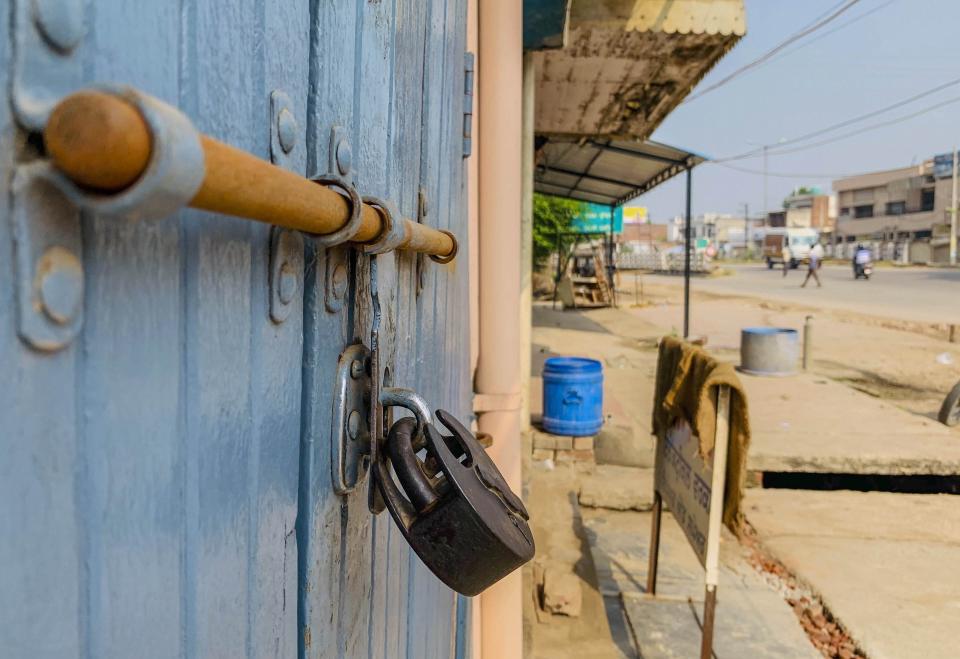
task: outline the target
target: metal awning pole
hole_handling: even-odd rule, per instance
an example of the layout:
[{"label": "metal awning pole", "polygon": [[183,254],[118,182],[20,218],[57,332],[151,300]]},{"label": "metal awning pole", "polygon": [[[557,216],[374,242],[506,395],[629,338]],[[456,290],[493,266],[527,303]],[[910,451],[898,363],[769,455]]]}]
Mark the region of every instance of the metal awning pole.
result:
[{"label": "metal awning pole", "polygon": [[686,192],[685,237],[684,280],[684,329],[683,336],[686,340],[689,336],[690,292],[691,258],[691,236],[692,232],[691,203],[692,179],[692,168],[688,166],[686,170]]},{"label": "metal awning pole", "polygon": [[[353,202],[327,185],[329,181],[315,182],[198,132],[176,109],[132,89],[122,94],[96,90],[75,93],[58,103],[44,131],[44,142],[54,166],[84,193],[102,197],[123,194],[149,176],[153,159],[167,157],[165,172],[180,169],[180,179],[186,178],[187,163],[177,161],[182,143],[174,144],[165,124],[161,133],[151,123],[160,115],[176,115],[176,129],[196,136],[186,140],[199,141],[196,167],[190,170],[194,193],[181,201],[192,207],[263,222],[322,236],[338,233],[350,224],[347,242],[387,244],[386,249],[402,249],[428,254],[444,263],[456,255],[456,241],[452,234],[392,214],[389,202],[370,199],[360,205],[358,221],[351,223]],[[147,114],[132,99],[144,99],[153,114]],[[191,155],[195,149],[187,149],[184,155]]]},{"label": "metal awning pole", "polygon": [[607,275],[611,298],[610,302],[612,306],[616,307],[616,292],[614,280],[614,274],[616,268],[614,258],[614,244],[615,218],[616,206],[611,206],[610,210],[607,263]]}]

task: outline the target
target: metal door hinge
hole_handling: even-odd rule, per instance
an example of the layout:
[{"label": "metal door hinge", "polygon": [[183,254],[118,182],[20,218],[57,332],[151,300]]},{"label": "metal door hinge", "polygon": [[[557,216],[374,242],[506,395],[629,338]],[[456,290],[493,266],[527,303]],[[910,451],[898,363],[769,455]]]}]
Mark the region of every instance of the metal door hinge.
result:
[{"label": "metal door hinge", "polygon": [[296,118],[296,112],[291,99],[286,93],[280,90],[273,90],[270,95],[270,106],[271,110],[270,125],[270,159],[272,163],[302,174],[305,155],[305,150],[299,147],[302,142],[301,135],[301,129]]},{"label": "metal door hinge", "polygon": [[298,232],[277,227],[273,227],[270,238],[270,317],[276,323],[281,323],[287,319],[300,297],[302,275],[304,271],[304,240],[302,235]]},{"label": "metal door hinge", "polygon": [[13,180],[12,193],[13,202],[12,211],[15,264],[15,288],[19,335],[24,342],[39,350],[56,351],[66,347],[79,332],[83,322],[84,277],[80,212],[45,175],[47,169],[43,162],[17,167]]},{"label": "metal door hinge", "polygon": [[465,52],[464,77],[463,123],[463,158],[469,157],[472,153],[472,126],[473,110],[475,58],[474,53],[470,52]]},{"label": "metal door hinge", "polygon": [[13,4],[13,24],[12,28],[14,60],[12,82],[12,104],[18,122],[29,131],[39,131],[44,127],[55,103],[80,86],[82,75],[81,45],[85,35],[85,0],[16,0]]}]

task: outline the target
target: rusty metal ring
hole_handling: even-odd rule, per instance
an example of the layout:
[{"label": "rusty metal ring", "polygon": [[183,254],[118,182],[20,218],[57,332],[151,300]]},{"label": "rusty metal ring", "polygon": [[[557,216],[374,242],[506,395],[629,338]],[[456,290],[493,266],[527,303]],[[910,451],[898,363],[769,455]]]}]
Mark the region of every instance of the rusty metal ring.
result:
[{"label": "rusty metal ring", "polygon": [[453,261],[457,255],[458,251],[458,242],[454,234],[450,231],[439,229],[440,232],[450,237],[453,245],[452,251],[447,256],[441,256],[430,254],[429,256],[431,260],[439,264],[447,264]]},{"label": "rusty metal ring", "polygon": [[374,240],[363,245],[364,252],[370,254],[379,254],[395,250],[402,242],[405,237],[405,232],[402,218],[395,204],[389,200],[370,195],[362,196],[363,203],[372,206],[380,215],[383,219],[383,227]]},{"label": "rusty metal ring", "polygon": [[363,202],[356,188],[345,179],[334,174],[323,174],[310,179],[315,183],[339,187],[347,193],[351,210],[350,218],[340,229],[328,234],[312,234],[315,241],[319,244],[327,247],[341,244],[351,241],[358,233],[362,225],[363,214],[362,216]]}]

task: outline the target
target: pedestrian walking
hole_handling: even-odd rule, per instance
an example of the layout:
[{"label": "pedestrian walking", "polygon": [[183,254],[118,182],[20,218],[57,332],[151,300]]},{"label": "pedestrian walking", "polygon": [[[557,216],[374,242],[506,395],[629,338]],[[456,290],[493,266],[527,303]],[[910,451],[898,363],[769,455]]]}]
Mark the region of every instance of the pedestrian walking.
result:
[{"label": "pedestrian walking", "polygon": [[783,277],[786,277],[789,270],[792,257],[791,252],[788,246],[785,243],[781,252],[783,263]]},{"label": "pedestrian walking", "polygon": [[807,274],[801,286],[802,287],[806,286],[811,277],[815,279],[818,287],[822,286],[818,275],[818,271],[820,267],[823,254],[823,249],[818,241],[811,249],[809,255],[809,262]]}]

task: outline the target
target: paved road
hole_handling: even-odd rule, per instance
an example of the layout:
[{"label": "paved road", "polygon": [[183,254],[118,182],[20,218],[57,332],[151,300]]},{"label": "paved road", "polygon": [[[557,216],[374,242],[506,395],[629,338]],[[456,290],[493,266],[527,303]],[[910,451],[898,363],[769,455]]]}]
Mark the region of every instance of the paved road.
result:
[{"label": "paved road", "polygon": [[[799,288],[807,272],[803,269],[793,270],[784,278],[780,269],[768,270],[765,265],[723,266],[735,273],[729,277],[694,278],[691,290],[741,295],[852,311],[867,314],[921,322],[942,323],[960,323],[960,269],[912,268],[877,268],[870,280],[853,280],[851,268],[837,265],[826,266],[819,272],[824,287],[817,289],[812,280],[805,289]],[[683,284],[681,277],[644,275],[657,283]],[[624,272],[621,286],[631,291],[633,282],[629,272]]]}]

